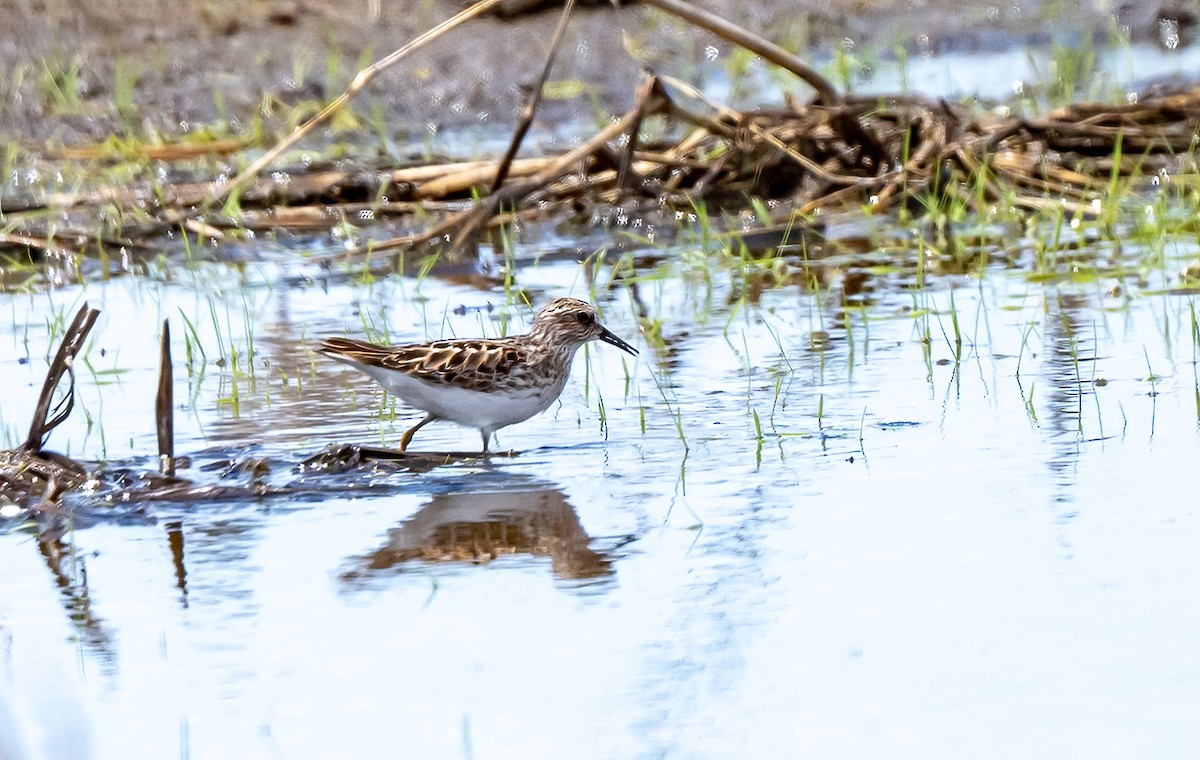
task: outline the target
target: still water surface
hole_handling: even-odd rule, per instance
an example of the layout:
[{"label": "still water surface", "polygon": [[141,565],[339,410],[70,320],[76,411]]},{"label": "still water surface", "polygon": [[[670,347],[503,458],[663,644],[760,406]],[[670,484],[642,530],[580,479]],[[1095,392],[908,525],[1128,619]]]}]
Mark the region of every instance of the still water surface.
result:
[{"label": "still water surface", "polygon": [[[63,559],[51,562],[34,526],[11,520],[0,534],[0,692],[7,742],[51,747],[44,757],[698,757],[1197,757],[1200,745],[1195,706],[1200,699],[1200,526],[1192,485],[1199,452],[1194,294],[1171,290],[1171,265],[1140,284],[1107,278],[1030,283],[1019,269],[934,278],[918,289],[904,276],[871,270],[866,292],[840,286],[845,269],[830,263],[817,290],[780,278],[746,301],[737,268],[685,252],[641,266],[632,284],[571,262],[528,264],[516,276],[537,304],[564,294],[597,300],[607,325],[643,350],[637,361],[599,343],[580,356],[560,406],[500,434],[498,446],[517,457],[458,461],[420,471],[365,467],[337,474],[305,473],[296,465],[330,443],[391,444],[420,415],[386,401],[369,381],[306,350],[320,336],[386,329],[393,341],[488,334],[525,329],[529,310],[506,305],[503,285],[458,277],[310,280],[287,258],[239,269],[214,264],[0,299],[3,425],[12,444],[24,428],[46,366],[49,314],[73,311],[83,299],[103,310],[80,382],[81,409],[51,437],[50,447],[114,467],[153,468],[157,322],[172,319],[176,361],[177,452],[195,457],[183,475],[205,483],[247,483],[244,470],[222,475],[226,460],[267,459],[266,484],[309,489],[290,497],[129,507],[74,498],[75,521],[57,543]],[[429,451],[473,450],[478,434],[443,423],[422,429],[413,448]],[[254,384],[215,365],[220,332],[225,352],[256,350]],[[185,316],[209,355],[186,371]],[[956,363],[951,313],[965,338]],[[659,323],[662,340],[638,332]]]}]

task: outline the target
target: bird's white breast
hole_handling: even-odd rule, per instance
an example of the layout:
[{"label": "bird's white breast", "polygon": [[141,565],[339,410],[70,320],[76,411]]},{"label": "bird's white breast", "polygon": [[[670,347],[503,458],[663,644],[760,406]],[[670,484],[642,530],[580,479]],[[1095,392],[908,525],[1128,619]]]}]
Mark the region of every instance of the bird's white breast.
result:
[{"label": "bird's white breast", "polygon": [[565,383],[566,374],[559,384],[512,390],[485,392],[426,382],[402,373],[355,363],[357,367],[372,377],[381,385],[408,405],[461,425],[491,431],[523,421],[547,409],[559,396]]}]

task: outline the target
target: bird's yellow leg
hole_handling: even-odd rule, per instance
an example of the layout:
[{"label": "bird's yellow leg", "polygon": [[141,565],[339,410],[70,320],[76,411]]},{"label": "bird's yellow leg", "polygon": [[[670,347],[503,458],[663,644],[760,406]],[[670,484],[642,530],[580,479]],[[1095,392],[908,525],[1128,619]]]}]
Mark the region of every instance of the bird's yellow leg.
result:
[{"label": "bird's yellow leg", "polygon": [[405,452],[415,433],[422,427],[436,419],[433,414],[429,414],[420,422],[405,432],[401,438],[400,447],[400,452]]}]

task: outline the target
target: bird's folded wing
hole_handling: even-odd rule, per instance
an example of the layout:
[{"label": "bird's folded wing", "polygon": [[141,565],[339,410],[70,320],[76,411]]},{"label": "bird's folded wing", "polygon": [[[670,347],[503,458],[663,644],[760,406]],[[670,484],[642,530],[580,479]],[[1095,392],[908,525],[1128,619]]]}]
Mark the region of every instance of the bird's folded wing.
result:
[{"label": "bird's folded wing", "polygon": [[445,340],[428,343],[396,346],[383,346],[347,338],[329,338],[322,342],[319,351],[334,358],[344,358],[365,365],[394,370],[429,381],[470,384],[471,379],[485,380],[509,374],[512,368],[525,360],[526,350],[516,342],[504,339],[494,340]]}]

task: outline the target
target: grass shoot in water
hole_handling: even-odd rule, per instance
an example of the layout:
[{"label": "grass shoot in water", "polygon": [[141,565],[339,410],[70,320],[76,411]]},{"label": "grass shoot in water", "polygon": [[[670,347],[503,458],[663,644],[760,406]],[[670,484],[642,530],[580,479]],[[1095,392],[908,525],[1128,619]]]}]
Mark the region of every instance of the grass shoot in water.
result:
[{"label": "grass shoot in water", "polygon": [[1036,424],[1038,420],[1036,409],[1034,402],[1034,393],[1036,382],[1031,382],[1028,393],[1026,394],[1018,378],[1017,383],[1022,396],[1024,406],[1027,416],[1032,423]]},{"label": "grass shoot in water", "polygon": [[[184,331],[186,366],[190,378],[195,377],[197,381],[203,377],[207,363],[207,354],[194,324],[183,311],[180,307],[179,312],[185,327]],[[199,360],[195,357],[198,352]]]},{"label": "grass shoot in water", "polygon": [[1148,395],[1155,397],[1158,395],[1157,384],[1159,378],[1155,373],[1147,349],[1143,345],[1143,352],[1145,359],[1147,370],[1147,376],[1145,379],[1151,384],[1151,389]]},{"label": "grass shoot in water", "polygon": [[[764,318],[763,325],[773,339],[779,355],[786,369],[775,374],[774,381],[774,395],[769,419],[772,430],[776,430],[775,415],[782,408],[786,408],[786,394],[795,378],[795,370],[784,347],[779,333],[771,326],[770,321]],[[787,379],[787,388],[784,388],[783,382],[785,375]]]},{"label": "grass shoot in water", "polygon": [[1194,396],[1197,420],[1200,424],[1200,325],[1198,321],[1194,299],[1189,299],[1188,303],[1189,307],[1190,325],[1193,358],[1191,363],[1193,368]]},{"label": "grass shoot in water", "polygon": [[855,346],[854,329],[849,308],[842,308],[842,317],[843,327],[846,337],[847,349],[846,353],[847,371],[847,382],[853,379],[855,360]]},{"label": "grass shoot in water", "polygon": [[1029,339],[1036,329],[1037,325],[1036,321],[1030,320],[1023,331],[1022,336],[1015,375],[1018,380],[1021,376],[1022,361],[1027,352],[1032,353],[1032,351],[1029,347]]},{"label": "grass shoot in water", "polygon": [[753,366],[751,361],[750,352],[745,330],[741,331],[743,351],[742,352],[745,368],[746,380],[746,409],[748,413],[753,413],[757,427],[757,415],[752,406],[754,373]]},{"label": "grass shoot in water", "polygon": [[677,435],[683,447],[685,454],[684,458],[686,461],[686,454],[690,449],[684,429],[681,412],[677,405],[673,404],[666,391],[666,389],[655,372],[651,370],[650,375],[659,391],[659,392],[667,411],[671,416],[677,432]]},{"label": "grass shoot in water", "polygon": [[255,361],[257,357],[257,351],[255,347],[255,326],[256,319],[247,297],[246,292],[243,288],[242,294],[243,308],[243,329],[245,342],[246,360],[246,369],[252,392],[257,390],[257,381],[255,369]]},{"label": "grass shoot in water", "polygon": [[[595,390],[598,410],[600,431],[604,439],[607,440],[609,431],[608,426],[607,411],[603,396],[600,390],[600,386],[597,382]],[[587,352],[587,346],[585,343],[585,387],[590,385],[590,377],[593,371],[591,362],[586,360],[590,358]],[[585,393],[585,400],[590,394],[590,388]]]},{"label": "grass shoot in water", "polygon": [[756,445],[755,451],[756,467],[760,467],[762,463],[762,451],[764,439],[761,423],[757,410],[752,408],[753,419]]},{"label": "grass shoot in water", "polygon": [[963,338],[957,311],[955,299],[955,292],[952,287],[949,291],[949,304],[954,337],[954,353],[957,361],[961,356],[961,351],[963,342]]}]

